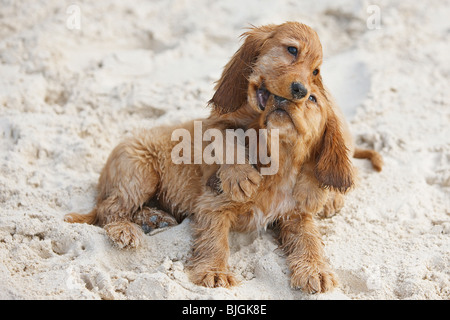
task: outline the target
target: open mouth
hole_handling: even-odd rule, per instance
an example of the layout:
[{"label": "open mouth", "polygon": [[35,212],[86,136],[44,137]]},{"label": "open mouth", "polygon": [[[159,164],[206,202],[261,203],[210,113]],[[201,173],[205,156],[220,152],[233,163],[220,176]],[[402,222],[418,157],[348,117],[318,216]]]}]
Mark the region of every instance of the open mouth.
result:
[{"label": "open mouth", "polygon": [[[258,106],[263,112],[265,109],[270,96],[272,93],[266,89],[264,85],[260,85],[262,86],[257,89],[256,93],[258,105]],[[288,100],[288,99],[275,95],[274,96],[273,94],[275,103],[280,104]]]},{"label": "open mouth", "polygon": [[265,110],[267,103],[268,100],[271,94],[263,85],[261,87],[257,89],[256,93],[258,105],[259,108],[263,111]]}]

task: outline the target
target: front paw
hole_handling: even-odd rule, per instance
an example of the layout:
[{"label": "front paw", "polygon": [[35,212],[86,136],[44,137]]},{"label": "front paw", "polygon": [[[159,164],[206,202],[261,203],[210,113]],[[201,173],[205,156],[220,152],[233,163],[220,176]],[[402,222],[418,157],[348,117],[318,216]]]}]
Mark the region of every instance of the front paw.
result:
[{"label": "front paw", "polygon": [[228,288],[234,286],[238,283],[233,274],[226,270],[218,271],[220,270],[208,270],[210,271],[199,272],[195,272],[192,277],[192,280],[195,284],[211,288],[223,287]]},{"label": "front paw", "polygon": [[338,282],[336,277],[329,267],[325,264],[321,263],[316,265],[312,264],[309,264],[302,266],[299,265],[299,267],[293,271],[291,278],[291,288],[298,288],[309,294],[318,293],[323,293],[331,290],[337,286]]},{"label": "front paw", "polygon": [[252,166],[249,164],[236,164],[234,165],[224,165],[218,170],[217,175],[221,182],[223,192],[229,195],[233,201],[243,202],[252,197],[257,191],[262,178],[261,174]]}]

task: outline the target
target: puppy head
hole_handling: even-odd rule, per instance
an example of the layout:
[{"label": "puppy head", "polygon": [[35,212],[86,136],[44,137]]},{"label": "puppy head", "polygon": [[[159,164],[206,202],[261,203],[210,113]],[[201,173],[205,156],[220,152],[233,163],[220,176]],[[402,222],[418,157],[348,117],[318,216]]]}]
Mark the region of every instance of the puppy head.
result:
[{"label": "puppy head", "polygon": [[285,156],[298,159],[300,163],[312,159],[315,163],[314,173],[321,187],[328,188],[341,192],[346,192],[353,184],[353,171],[341,129],[341,125],[327,97],[326,91],[319,89],[312,92],[316,99],[298,99],[292,100],[271,94],[267,100],[266,106],[260,116],[258,126],[262,128],[279,130],[280,148],[286,148]]},{"label": "puppy head", "polygon": [[313,158],[316,164],[315,175],[321,186],[344,192],[353,185],[352,168],[343,137],[340,123],[334,112],[322,82],[320,71],[322,60],[322,47],[316,32],[306,25],[295,22],[289,22],[279,25],[270,25],[254,28],[243,34],[245,41],[226,66],[216,86],[216,91],[210,102],[218,113],[229,113],[237,110],[247,103],[256,111],[261,112],[258,124],[260,128],[279,128],[281,143],[285,142],[300,149],[304,157]]},{"label": "puppy head", "polygon": [[306,25],[295,22],[288,22],[280,25],[268,25],[254,28],[243,34],[245,39],[244,43],[225,67],[221,78],[216,85],[216,91],[210,102],[214,106],[215,110],[224,113],[232,112],[240,108],[247,102],[255,109],[264,109],[270,94],[292,100],[297,100],[309,97],[310,92],[320,79],[319,69],[322,62],[322,48],[316,32]]},{"label": "puppy head", "polygon": [[[320,68],[322,61],[322,47],[316,32],[309,27],[299,23],[289,22],[275,28],[270,38],[264,44],[256,61],[249,77],[248,98],[249,104],[254,108],[264,110],[267,98],[270,94],[294,101],[299,101],[310,98],[312,90],[321,89],[322,86],[320,72]],[[314,99],[313,95],[310,99]]]}]

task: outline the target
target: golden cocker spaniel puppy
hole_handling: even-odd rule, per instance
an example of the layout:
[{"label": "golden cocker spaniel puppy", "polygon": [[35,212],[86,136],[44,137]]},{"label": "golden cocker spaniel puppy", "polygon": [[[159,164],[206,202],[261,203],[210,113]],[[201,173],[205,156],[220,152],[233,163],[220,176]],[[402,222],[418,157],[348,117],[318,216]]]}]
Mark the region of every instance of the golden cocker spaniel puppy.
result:
[{"label": "golden cocker spaniel puppy", "polygon": [[[121,247],[135,247],[140,243],[144,228],[171,225],[191,216],[195,235],[190,270],[192,282],[209,287],[231,287],[238,282],[228,269],[228,235],[231,230],[244,232],[274,224],[279,231],[280,244],[286,253],[291,273],[291,285],[311,293],[328,291],[337,285],[337,281],[325,258],[321,241],[313,217],[331,202],[331,212],[341,205],[339,196],[354,185],[354,171],[350,158],[355,155],[371,158],[372,162],[381,169],[381,157],[372,150],[355,151],[349,132],[341,113],[322,84],[320,73],[322,50],[318,35],[309,27],[294,21],[279,25],[270,25],[252,29],[245,34],[245,42],[226,66],[210,104],[214,107],[210,117],[201,121],[200,133],[203,137],[214,130],[224,135],[231,129],[245,129],[264,134],[256,135],[256,145],[249,139],[240,140],[246,151],[243,163],[188,161],[211,150],[205,140],[199,145],[193,141],[189,148],[179,149],[179,140],[173,139],[175,131],[195,137],[200,123],[194,121],[175,126],[168,126],[144,130],[119,144],[110,155],[99,179],[97,205],[91,213],[84,215],[74,213],[66,215],[66,221],[96,224],[105,228],[110,238]],[[269,156],[270,163],[259,157],[252,163],[251,151],[255,148]],[[222,161],[230,153],[227,145],[219,157],[217,148],[209,154]],[[277,169],[269,174],[261,174],[271,166]],[[184,161],[174,161],[174,149],[179,156]],[[215,146],[226,145],[227,138]]]}]

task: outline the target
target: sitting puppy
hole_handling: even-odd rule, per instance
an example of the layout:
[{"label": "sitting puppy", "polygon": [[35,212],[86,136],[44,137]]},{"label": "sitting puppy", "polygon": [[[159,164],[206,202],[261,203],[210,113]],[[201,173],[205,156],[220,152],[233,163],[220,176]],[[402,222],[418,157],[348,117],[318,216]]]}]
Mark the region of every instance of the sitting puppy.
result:
[{"label": "sitting puppy", "polygon": [[[268,98],[265,109],[249,127],[257,130],[266,128],[269,141],[276,128],[279,139],[279,149],[271,149],[272,144],[259,142],[258,148],[268,148],[267,153],[276,159],[278,171],[274,174],[263,176],[257,192],[250,200],[241,202],[233,201],[225,192],[218,195],[206,185],[208,176],[202,176],[201,164],[172,164],[171,153],[177,142],[171,140],[172,130],[183,128],[193,133],[193,122],[177,127],[166,127],[145,131],[118,145],[111,154],[100,177],[98,202],[96,208],[88,215],[69,214],[66,221],[95,223],[105,228],[109,236],[117,243],[123,245],[137,245],[141,227],[134,222],[142,219],[143,211],[149,211],[144,205],[150,200],[156,200],[161,208],[178,220],[190,215],[194,223],[195,237],[192,261],[191,278],[195,283],[211,287],[236,285],[235,277],[229,273],[227,261],[229,255],[228,236],[230,230],[247,231],[265,227],[275,222],[279,225],[281,245],[286,252],[292,273],[291,286],[302,288],[307,292],[324,292],[336,286],[335,277],[326,262],[319,233],[314,223],[313,215],[304,210],[303,187],[305,177],[301,169],[304,162],[313,156],[321,173],[331,177],[329,187],[343,192],[353,185],[352,167],[347,155],[338,120],[332,109],[327,107],[326,97],[318,91],[314,99],[300,99],[295,102],[273,95]],[[324,203],[327,196],[325,188],[323,193],[316,196]],[[256,167],[260,170],[265,166],[259,162]]]},{"label": "sitting puppy", "polygon": [[[188,216],[192,218],[195,234],[191,271],[191,279],[195,283],[209,287],[227,287],[237,284],[234,277],[228,270],[228,235],[230,230],[247,231],[277,223],[279,230],[281,246],[285,250],[291,271],[291,285],[309,292],[325,292],[336,286],[336,279],[325,260],[319,233],[312,217],[325,206],[331,193],[339,195],[353,186],[353,169],[350,159],[354,152],[340,114],[322,84],[318,69],[322,60],[322,50],[316,33],[306,26],[295,22],[281,25],[256,28],[249,32],[245,43],[225,69],[212,102],[215,108],[211,116],[202,122],[202,133],[212,128],[225,132],[228,128],[267,129],[267,141],[278,134],[278,149],[258,140],[258,149],[265,149],[278,169],[273,175],[259,175],[269,165],[258,160],[254,167],[249,164],[236,164],[174,163],[172,153],[178,142],[171,139],[175,129],[185,129],[191,136],[195,136],[195,122],[189,122],[182,125],[145,130],[121,143],[114,149],[100,175],[96,208],[87,215],[73,213],[66,216],[66,221],[96,224],[105,228],[110,238],[121,247],[134,247],[139,245],[142,234],[141,227],[170,225]],[[236,80],[233,88],[229,75],[241,77],[238,68],[247,69],[243,79]],[[227,109],[223,104],[227,92],[233,102]],[[246,98],[242,101],[232,99],[237,95],[242,96],[243,91]],[[217,194],[212,185],[218,185],[224,192]],[[158,206],[158,210],[149,207],[150,202]],[[191,150],[194,157],[195,145]],[[296,81],[303,76],[307,78]]]}]

